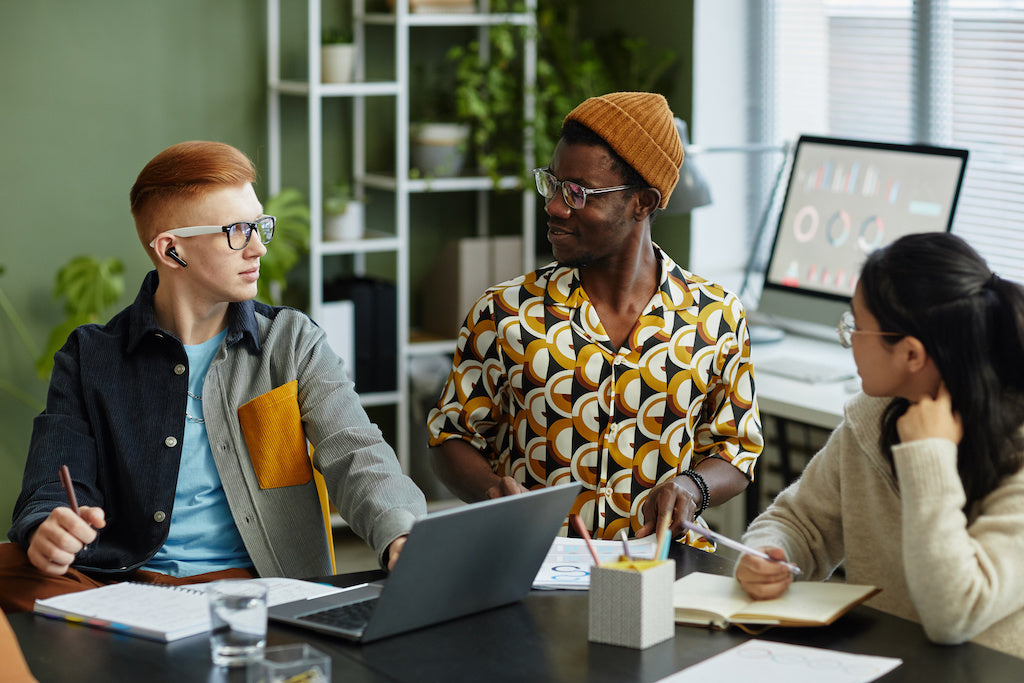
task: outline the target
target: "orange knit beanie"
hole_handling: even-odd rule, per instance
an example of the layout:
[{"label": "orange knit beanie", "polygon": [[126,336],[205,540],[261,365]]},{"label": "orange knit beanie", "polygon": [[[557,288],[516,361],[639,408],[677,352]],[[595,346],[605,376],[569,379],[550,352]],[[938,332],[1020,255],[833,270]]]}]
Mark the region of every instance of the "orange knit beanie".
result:
[{"label": "orange knit beanie", "polygon": [[619,92],[587,99],[567,115],[566,120],[574,120],[584,125],[598,135],[651,185],[661,191],[660,208],[664,208],[678,180],[683,157],[683,149],[675,124],[674,116],[665,98],[661,94],[638,92]]}]

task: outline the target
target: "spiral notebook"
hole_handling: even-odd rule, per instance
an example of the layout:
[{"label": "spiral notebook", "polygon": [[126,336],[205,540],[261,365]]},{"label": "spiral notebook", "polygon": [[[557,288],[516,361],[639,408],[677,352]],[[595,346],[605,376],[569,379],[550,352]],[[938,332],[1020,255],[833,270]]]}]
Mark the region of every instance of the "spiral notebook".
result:
[{"label": "spiral notebook", "polygon": [[[124,582],[35,601],[34,613],[49,617],[162,642],[169,642],[209,631],[210,625],[205,584],[177,586]],[[338,588],[312,582],[283,578],[253,579],[268,586],[268,606],[340,592]]]}]

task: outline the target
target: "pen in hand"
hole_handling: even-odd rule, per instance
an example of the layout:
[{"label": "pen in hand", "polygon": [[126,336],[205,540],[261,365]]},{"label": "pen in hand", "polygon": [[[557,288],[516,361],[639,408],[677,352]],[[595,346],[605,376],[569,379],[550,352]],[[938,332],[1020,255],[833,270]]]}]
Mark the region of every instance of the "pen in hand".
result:
[{"label": "pen in hand", "polygon": [[[70,508],[74,514],[79,515],[79,509],[71,478],[70,471],[66,464],[60,467],[59,472],[59,477],[63,487],[65,490]],[[89,549],[89,543],[83,544],[82,550]]]},{"label": "pen in hand", "polygon": [[801,574],[801,569],[794,564],[770,557],[767,553],[738,542],[728,537],[692,523],[684,520],[682,523],[684,527],[742,553],[755,556],[769,561],[778,563],[782,565],[796,576]]},{"label": "pen in hand", "polygon": [[61,466],[59,472],[59,477],[67,496],[70,509],[78,516],[79,511],[69,469],[66,464]]}]

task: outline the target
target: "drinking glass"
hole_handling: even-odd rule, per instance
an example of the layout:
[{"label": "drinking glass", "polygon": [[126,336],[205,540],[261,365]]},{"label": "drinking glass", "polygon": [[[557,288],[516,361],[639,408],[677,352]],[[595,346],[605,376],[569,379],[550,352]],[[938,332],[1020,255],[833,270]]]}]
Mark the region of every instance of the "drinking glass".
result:
[{"label": "drinking glass", "polygon": [[260,582],[251,580],[225,580],[211,583],[207,589],[211,626],[211,654],[213,663],[218,666],[241,666],[261,658],[265,647],[267,626],[267,587]]}]

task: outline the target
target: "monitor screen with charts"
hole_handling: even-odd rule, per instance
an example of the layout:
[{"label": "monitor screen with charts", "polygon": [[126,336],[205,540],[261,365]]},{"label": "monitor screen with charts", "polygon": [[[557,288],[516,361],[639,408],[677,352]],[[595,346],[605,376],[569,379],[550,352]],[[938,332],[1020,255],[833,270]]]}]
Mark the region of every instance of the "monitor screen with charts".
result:
[{"label": "monitor screen with charts", "polygon": [[968,150],[802,136],[797,143],[757,311],[776,325],[791,321],[834,327],[841,313],[848,308],[865,255],[907,233],[950,230],[966,166]]}]

